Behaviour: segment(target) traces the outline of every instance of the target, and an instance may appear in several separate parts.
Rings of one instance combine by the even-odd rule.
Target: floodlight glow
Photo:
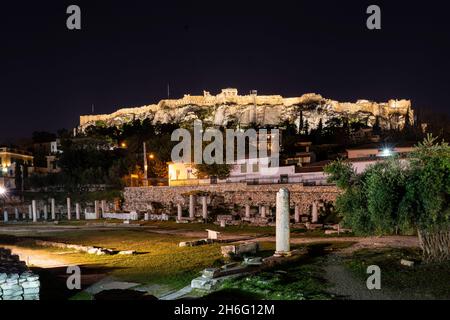
[[[7,191],[4,187],[0,187],[0,196],[1,196],[5,195]]]
[[[382,150],[381,156],[386,157],[392,156],[393,153],[391,149],[390,148],[386,148]]]

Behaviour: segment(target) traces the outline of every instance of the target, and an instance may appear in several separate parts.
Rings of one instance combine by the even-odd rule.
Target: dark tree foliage
[[[450,198],[450,147],[445,143],[438,143],[431,136],[417,146],[417,150],[410,155],[408,162],[395,158],[389,159],[371,166],[363,174],[356,174],[350,163],[342,161],[335,161],[324,169],[329,175],[329,180],[336,183],[343,192],[337,199],[336,208],[343,218],[343,222],[349,226],[358,234],[373,234],[380,235],[391,234],[399,232],[406,233],[416,229],[418,233],[425,261],[441,261],[450,259],[450,212],[449,208]]]

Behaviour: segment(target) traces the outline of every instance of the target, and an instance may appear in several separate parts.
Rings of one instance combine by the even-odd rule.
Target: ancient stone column
[[[282,256],[289,255],[290,251],[290,196],[288,188],[283,188],[277,193],[276,204],[276,250],[275,255]]]
[[[32,216],[33,222],[37,222],[37,211],[36,200],[32,200]]]
[[[190,218],[194,218],[195,216],[195,195],[190,195],[189,198],[189,216]]]
[[[4,223],[8,223],[8,217],[9,219],[8,214],[8,213],[6,209],[4,211]]]
[[[25,221],[27,218],[27,216],[25,212],[23,212],[22,215],[22,219]]]
[[[318,221],[318,206],[317,201],[314,201],[312,205],[312,223],[317,223]]]
[[[56,220],[56,215],[55,204],[55,200],[53,197],[51,200],[51,218],[53,221]]]
[[[76,213],[76,220],[80,220],[81,216],[80,215],[80,204],[78,203],[77,202],[75,207]]]
[[[18,208],[15,208],[15,220],[18,221],[20,220],[20,217]]]
[[[67,219],[70,220],[71,220],[71,199],[69,198],[67,198]]]
[[[294,214],[295,223],[299,223],[300,221],[300,209],[299,205],[296,204],[295,207],[295,216]]]
[[[183,204],[179,203],[177,205],[177,220],[180,221],[182,220],[182,205]]]
[[[102,200],[101,202],[102,216],[107,213],[107,204],[106,200]]]
[[[33,214],[32,205],[29,205],[29,220],[32,220],[33,218]]]
[[[251,217],[250,210],[251,209],[249,204],[246,204],[245,207],[245,216],[246,218],[250,218]]]
[[[96,219],[100,219],[99,206],[99,202],[100,201],[96,200],[94,202],[95,211],[95,215]]]
[[[260,206],[260,214],[261,218],[266,218],[266,207],[264,206]]]
[[[44,206],[44,220],[47,221],[48,219],[48,206],[46,203]]]
[[[204,220],[206,220],[208,217],[207,200],[207,197],[205,196],[203,197],[202,198],[202,215]]]

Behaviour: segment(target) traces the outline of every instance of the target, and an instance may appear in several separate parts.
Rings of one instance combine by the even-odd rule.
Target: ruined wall
[[[189,198],[188,194],[194,192],[205,192],[209,194],[210,203],[216,198],[223,198],[223,202],[230,207],[236,205],[243,208],[246,204],[253,206],[265,205],[263,206],[275,207],[276,201],[276,193],[283,187],[289,189],[291,193],[291,208],[298,204],[302,214],[308,214],[313,201],[334,202],[340,191],[334,186],[303,186],[299,184],[273,185],[260,185],[250,186],[246,184],[237,183],[235,184],[227,184],[204,186],[162,187],[154,187],[126,188],[124,192],[125,201],[124,206],[126,211],[144,211],[148,210],[152,202],[160,203],[167,207],[176,207],[176,203],[181,203],[185,209],[189,204]]]
[[[0,248],[0,300],[39,300],[40,286],[39,276],[29,271],[28,268],[24,262],[19,260],[19,256],[13,255],[9,249]]]

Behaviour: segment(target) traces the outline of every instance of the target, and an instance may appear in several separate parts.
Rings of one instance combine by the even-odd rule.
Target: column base
[[[292,255],[292,251],[276,251],[274,255],[274,257],[291,257]]]

